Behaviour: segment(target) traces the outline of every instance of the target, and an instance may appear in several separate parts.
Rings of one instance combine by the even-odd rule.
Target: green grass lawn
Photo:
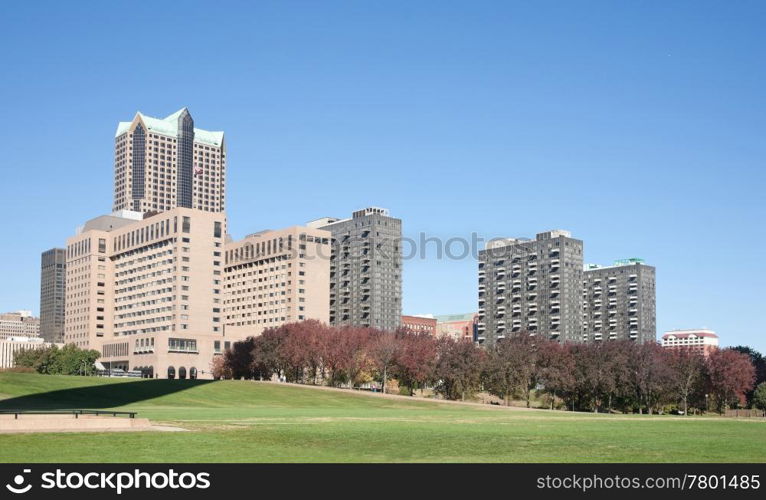
[[[157,424],[181,426],[191,432],[49,433],[43,434],[0,434],[0,462],[766,462],[766,422],[713,418],[615,416],[540,410],[510,410],[493,407],[441,404],[427,401],[391,399],[340,391],[328,391],[269,383],[241,381],[199,381],[125,380],[9,373],[0,373],[0,409],[105,408],[135,411]]]

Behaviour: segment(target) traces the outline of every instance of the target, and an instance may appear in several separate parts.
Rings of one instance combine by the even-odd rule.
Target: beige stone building
[[[225,247],[225,279],[224,298],[225,322],[227,336],[241,338],[250,335],[259,335],[264,329],[290,322],[312,319],[327,323],[329,319],[331,236],[329,231],[306,227],[295,226],[286,229],[264,231],[252,234],[239,241],[227,243]]]
[[[39,336],[40,328],[40,322],[39,318],[31,316],[31,311],[22,310],[13,312],[4,313],[0,313],[0,340],[12,337],[35,337]]]
[[[224,337],[223,321],[224,253],[226,223],[225,214],[182,208],[156,214],[124,211],[90,220],[67,243],[65,341],[86,348],[97,349],[103,354],[99,361],[106,367],[142,371],[148,376],[163,378],[210,378],[209,365],[214,355],[221,352],[231,340]]]
[[[166,211],[178,207],[190,208],[213,212],[223,212],[225,208],[226,155],[223,132],[212,132],[196,128],[188,109],[184,108],[160,120],[138,112],[132,121],[119,123],[115,136],[114,191],[114,210],[129,210],[141,212]]]
[[[18,337],[14,337],[0,338],[0,369],[5,369],[15,367],[15,357],[18,352],[22,350],[38,349],[54,345],[46,341],[41,337],[31,337],[22,336]],[[54,344],[59,347],[63,347],[64,344]]]

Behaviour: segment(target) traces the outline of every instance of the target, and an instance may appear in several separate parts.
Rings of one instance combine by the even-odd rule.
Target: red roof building
[[[665,348],[690,348],[698,351],[707,357],[711,351],[718,348],[719,342],[718,334],[710,330],[700,329],[692,330],[675,330],[667,332],[662,336],[662,346]]]

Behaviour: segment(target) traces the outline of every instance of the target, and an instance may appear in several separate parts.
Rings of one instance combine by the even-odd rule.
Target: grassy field
[[[539,410],[518,410],[384,398],[343,391],[330,391],[268,383],[240,381],[199,381],[123,380],[10,373],[0,373],[0,409],[107,408],[135,411],[157,423],[180,426],[192,432],[0,434],[0,462],[766,462],[766,422],[708,418],[597,415]]]

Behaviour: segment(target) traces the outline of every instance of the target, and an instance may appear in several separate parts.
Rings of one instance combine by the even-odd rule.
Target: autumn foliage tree
[[[712,351],[708,358],[708,385],[711,392],[714,396],[717,408],[720,414],[730,405],[745,404],[745,393],[753,387],[755,379],[755,369],[748,355],[736,351],[731,348]]]

